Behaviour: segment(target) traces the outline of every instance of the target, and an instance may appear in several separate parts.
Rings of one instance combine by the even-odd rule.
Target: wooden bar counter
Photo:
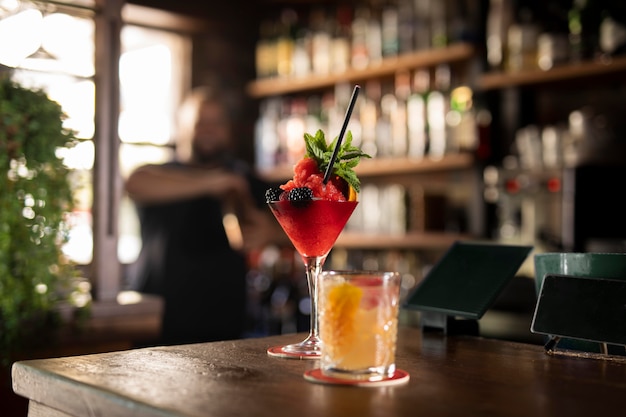
[[[201,344],[147,348],[99,354],[16,362],[12,367],[13,391],[29,399],[29,417],[106,416],[200,416],[204,417],[253,416],[258,417],[297,416],[378,416],[382,417],[409,416],[626,416],[626,362],[547,355],[541,346],[481,338],[422,333],[420,329],[406,327],[400,330],[396,364],[410,373],[410,380],[402,385],[379,387],[354,387],[322,385],[303,379],[303,372],[317,365],[317,361],[272,358],[266,355],[266,349],[274,345],[302,340],[305,335],[301,334]]]

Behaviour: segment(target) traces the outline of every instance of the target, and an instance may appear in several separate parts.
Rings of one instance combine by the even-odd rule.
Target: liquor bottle
[[[260,170],[265,170],[273,168],[278,164],[279,140],[277,133],[277,129],[279,118],[281,104],[281,100],[277,98],[271,98],[261,102],[260,107],[260,116],[257,121],[255,127],[255,165]]]
[[[311,48],[311,57],[313,74],[324,75],[330,73],[331,63],[332,41],[332,36],[330,32],[330,23],[325,14],[324,10],[320,9],[316,9],[311,12],[310,19],[310,27],[312,31]]]
[[[496,69],[501,69],[506,59],[505,55],[507,43],[507,33],[509,28],[513,21],[513,15],[512,4],[510,0],[490,0],[486,26],[486,37],[487,61],[491,68]]]
[[[511,25],[508,30],[507,37],[508,56],[507,65],[507,69],[515,71],[517,70],[534,69],[538,68],[537,58],[538,54],[537,51],[539,31],[539,27],[534,21],[532,13],[530,9],[523,8],[518,12],[517,22]]]
[[[435,0],[430,2],[430,18],[431,34],[430,32],[431,40],[431,47],[436,48],[447,46],[449,42],[448,37],[448,28],[446,10],[446,2],[439,0]]]
[[[368,33],[369,17],[369,9],[363,6],[359,6],[355,11],[354,18],[351,25],[352,38],[351,51],[351,66],[356,69],[365,69],[369,64],[368,41],[367,35]]]
[[[610,55],[613,54],[623,54],[626,49],[626,26],[622,21],[621,23],[609,14],[602,19],[599,30],[599,45],[602,53]]]
[[[345,5],[339,5],[336,10],[336,17],[333,23],[333,30],[334,34],[331,43],[331,71],[337,73],[342,73],[349,69],[351,65],[351,35],[352,13],[352,9]]]
[[[417,50],[423,50],[431,48],[431,36],[430,13],[431,2],[438,0],[423,0],[414,2],[414,48]]]
[[[305,126],[304,131],[308,133],[314,133],[321,129],[321,130],[326,131],[323,125],[323,117],[324,117],[322,109],[322,96],[313,94],[306,98],[306,107],[304,121],[305,121],[304,126]]]
[[[399,12],[397,4],[390,2],[383,7],[381,17],[381,36],[382,44],[381,48],[383,57],[397,56],[400,50],[399,37]]]
[[[296,97],[291,100],[290,105],[289,113],[285,121],[287,160],[289,164],[295,164],[302,156],[306,151],[304,143],[302,139],[306,131],[307,107],[307,102],[305,98],[300,97]]]
[[[399,54],[409,53],[415,49],[414,34],[414,6],[412,0],[398,0],[398,50]]]
[[[304,77],[309,75],[312,71],[312,62],[310,53],[313,35],[312,35],[311,31],[306,28],[299,28],[296,32],[294,42],[292,56],[291,75],[295,77]]]
[[[449,108],[450,67],[445,64],[441,64],[436,67],[434,81],[432,90],[429,94],[426,107],[427,117],[429,132],[429,156],[434,159],[440,159],[448,152],[448,140],[446,118]]]
[[[411,93],[410,82],[410,72],[403,71],[396,74],[395,79],[395,109],[391,114],[392,155],[396,157],[405,157],[408,153],[408,141],[407,102]]]
[[[380,93],[380,98],[378,102],[379,111],[378,112],[379,116],[376,122],[376,140],[378,155],[384,157],[393,156],[392,120],[392,116],[397,108],[397,101],[393,89],[393,85],[389,87],[386,83],[384,84],[380,83],[378,86]]]
[[[378,149],[376,139],[377,139],[376,128],[378,117],[379,119],[378,105],[380,101],[380,87],[377,81],[368,81],[365,85],[363,90],[364,94],[360,104],[359,117],[361,122],[362,136],[362,143],[361,147],[363,151],[373,157],[378,156]]]
[[[336,83],[334,90],[334,116],[333,127],[328,131],[335,132],[340,132],[345,116],[345,109],[349,107],[354,87],[352,83],[346,82]],[[349,129],[352,133],[352,143],[354,146],[361,147],[363,136],[361,124],[361,106],[364,100],[357,100],[357,101],[353,110],[349,125]],[[336,137],[336,133],[332,136]]]
[[[289,77],[292,73],[293,54],[295,43],[295,38],[294,33],[297,16],[296,12],[291,9],[285,9],[281,14],[278,31],[276,44],[277,64],[277,75],[280,77]]]
[[[448,129],[448,152],[463,152],[474,153],[478,146],[479,141],[478,134],[478,129],[473,101],[473,91],[468,85],[463,85],[455,88],[451,91],[450,100],[450,111],[447,118]]]
[[[573,61],[577,61],[591,59],[598,52],[599,46],[599,30],[603,13],[602,6],[602,2],[587,0],[573,0],[572,8],[569,10],[568,19],[570,46],[570,57]]]
[[[430,82],[430,75],[428,70],[424,69],[419,69],[414,72],[412,82],[412,90],[407,102],[407,118],[408,140],[408,157],[420,159],[425,156],[428,140],[428,131],[426,107]]]
[[[277,71],[276,43],[275,32],[275,22],[268,20],[261,22],[259,29],[259,40],[256,45],[255,54],[255,58],[256,74],[257,78],[266,78],[275,76]]]
[[[367,43],[368,64],[369,66],[380,64],[383,57],[383,46],[382,23],[382,10],[378,7],[371,5],[369,11],[369,16],[366,35]]]

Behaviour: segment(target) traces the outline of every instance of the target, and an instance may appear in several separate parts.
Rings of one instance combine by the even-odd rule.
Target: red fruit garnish
[[[350,195],[350,185],[344,179],[336,175],[331,177],[330,182],[343,194],[347,201],[349,199]]]
[[[293,179],[280,186],[281,189],[287,192],[295,188],[307,187],[313,191],[314,198],[322,199],[332,201],[347,201],[349,197],[336,186],[338,185],[344,186],[345,181],[338,177],[323,185],[323,174],[319,169],[317,163],[314,159],[308,157],[304,157],[294,165],[294,174]],[[349,186],[346,184],[349,194]]]

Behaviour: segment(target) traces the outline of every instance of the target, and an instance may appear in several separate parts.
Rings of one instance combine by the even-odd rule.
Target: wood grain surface
[[[626,362],[547,355],[541,346],[490,339],[423,333],[418,329],[401,328],[398,341],[397,366],[410,373],[410,381],[404,385],[372,388],[362,388],[324,385],[308,382],[303,377],[303,371],[318,365],[317,361],[272,358],[266,355],[266,348],[277,344],[296,342],[304,338],[303,334],[202,344],[148,348],[99,354],[17,362],[13,367],[13,388],[17,393],[30,399],[30,416],[193,416],[258,416],[343,416],[551,416],[626,415]]]

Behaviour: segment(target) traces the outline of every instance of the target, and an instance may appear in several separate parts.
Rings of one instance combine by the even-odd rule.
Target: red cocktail
[[[308,202],[295,204],[289,201],[279,201],[269,203],[271,210],[285,232],[288,236],[298,252],[303,257],[313,257],[326,256],[331,249],[357,205],[357,201],[341,201],[313,200]]]
[[[317,306],[319,276],[327,256],[357,205],[357,195],[360,189],[360,182],[353,169],[358,163],[361,157],[370,157],[352,144],[352,134],[348,132],[344,144],[342,140],[359,87],[356,87],[340,134],[329,146],[322,131],[318,130],[314,135],[304,134],[306,153],[303,158],[294,165],[294,177],[278,188],[271,188],[266,191],[266,200],[273,214],[301,256],[305,267],[311,304],[311,323],[309,336],[303,342],[282,346],[269,347],[268,352],[271,356],[305,358],[319,358],[321,354],[321,341],[319,337]]]
[[[321,356],[321,342],[319,336],[317,305],[318,293],[317,289],[319,277],[324,263],[335,242],[357,205],[357,201],[333,201],[316,199],[314,200],[294,202],[285,200],[268,202],[270,209],[302,258],[306,271],[309,293],[311,301],[310,331],[308,336],[303,342],[282,346],[278,346],[268,349],[268,353],[272,356],[306,358],[317,358]]]

